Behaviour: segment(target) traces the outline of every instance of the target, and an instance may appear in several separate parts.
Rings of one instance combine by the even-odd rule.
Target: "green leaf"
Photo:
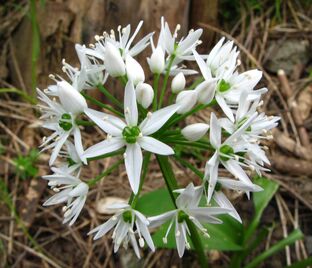
[[[262,177],[255,177],[253,182],[258,185],[262,187],[264,190],[260,192],[253,193],[253,201],[255,209],[255,214],[252,221],[249,225],[246,231],[244,236],[244,240],[245,242],[249,240],[257,228],[260,222],[264,209],[266,208],[270,201],[272,199],[278,188],[278,184],[275,182],[266,178]]]
[[[16,171],[22,179],[26,179],[29,178],[34,177],[36,176],[38,172],[38,168],[36,166],[36,162],[39,155],[39,154],[38,150],[34,149],[33,149],[25,156],[21,155],[14,159],[14,162],[16,166]]]
[[[202,242],[205,248],[208,249],[224,250],[228,251],[241,250],[241,247],[238,243],[241,239],[243,231],[243,226],[230,216],[225,215],[219,217],[223,222],[223,224],[206,224],[204,225],[207,229],[211,237],[207,238],[202,237]],[[147,216],[154,216],[175,209],[167,189],[159,189],[144,195],[140,198],[135,208]],[[164,244],[162,239],[165,235],[169,226],[170,222],[167,222],[157,229],[157,230],[152,236],[156,247],[161,248],[176,248],[174,232],[174,224],[172,227],[167,239],[169,243]]]
[[[287,268],[305,268],[309,266],[310,265],[312,265],[312,257],[310,257],[304,260],[300,261],[299,261],[291,265],[286,267]]]

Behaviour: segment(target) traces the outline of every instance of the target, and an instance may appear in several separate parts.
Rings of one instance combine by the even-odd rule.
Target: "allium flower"
[[[186,80],[184,74],[181,72],[179,72],[173,79],[171,84],[171,88],[172,92],[176,94],[184,90],[186,84]]]
[[[162,127],[177,110],[179,107],[176,105],[172,105],[157,111],[153,113],[149,113],[147,117],[138,126],[138,112],[135,91],[132,82],[130,81],[126,84],[124,99],[124,111],[126,123],[117,117],[90,109],[86,109],[85,112],[98,126],[108,134],[108,138],[101,142],[88,148],[83,155],[84,158],[89,158],[109,153],[117,150],[123,147],[127,147],[124,156],[126,169],[131,187],[135,195],[138,191],[142,164],[142,153],[141,149],[157,154],[164,155],[169,155],[174,154],[174,151],[167,145],[150,136]]]
[[[173,224],[175,224],[175,236],[178,253],[181,258],[185,252],[185,247],[189,249],[190,247],[187,237],[187,235],[190,236],[190,232],[187,225],[186,220],[188,219],[194,223],[197,228],[201,231],[203,235],[209,237],[206,228],[200,223],[208,223],[219,224],[223,222],[214,216],[230,212],[230,210],[228,209],[216,207],[198,207],[202,194],[202,189],[197,187],[197,190],[191,182],[183,191],[176,191],[181,193],[176,200],[176,205],[177,209],[169,211],[157,216],[149,217],[150,224],[150,228],[159,226],[171,219],[168,229],[164,238],[163,239],[164,243],[167,243],[167,237],[171,229]]]
[[[139,84],[140,83],[144,82],[145,78],[144,70],[143,69],[141,65],[133,58],[129,55],[127,55],[126,60],[126,68],[128,80],[131,80],[135,86]]]
[[[180,105],[177,111],[178,114],[182,114],[187,112],[191,110],[195,105],[197,101],[197,92],[194,90],[186,90],[179,92],[179,93],[176,98],[176,104]]]
[[[151,72],[154,73],[159,74],[163,72],[165,68],[165,54],[161,46],[159,46],[156,48],[155,48],[151,38],[152,50],[153,50],[152,54],[150,58],[147,58],[147,61],[149,65]]]
[[[126,69],[124,61],[117,47],[116,47],[110,42],[106,42],[106,44],[104,54],[104,59],[105,68],[109,74],[113,77],[120,77],[125,75],[126,73]]]
[[[201,41],[199,39],[203,31],[202,29],[194,30],[189,31],[188,35],[184,39],[182,37],[180,41],[176,41],[178,33],[180,29],[180,25],[178,24],[173,34],[172,35],[167,22],[166,23],[163,16],[161,19],[161,29],[158,42],[158,46],[161,46],[164,51],[170,56],[174,54],[175,58],[172,65],[178,65],[181,61],[193,59],[193,51],[197,45],[201,44]]]
[[[154,96],[154,91],[152,87],[149,84],[145,83],[139,83],[136,87],[135,89],[137,102],[142,105],[142,107],[146,109],[152,104]]]
[[[63,223],[69,222],[70,226],[75,222],[79,215],[85,203],[89,187],[86,183],[82,182],[79,178],[79,173],[75,176],[70,175],[71,170],[52,169],[55,173],[52,175],[48,175],[41,177],[44,179],[49,181],[48,185],[57,193],[48,199],[43,205],[48,206],[62,203],[67,202],[66,206],[63,207],[64,217]]]
[[[207,132],[209,128],[209,125],[204,123],[197,123],[189,125],[182,129],[181,133],[187,140],[192,141],[196,141],[202,138]]]
[[[70,135],[73,135],[75,143],[76,150],[80,156],[83,152],[83,148],[81,140],[81,134],[79,128],[75,122],[76,117],[87,108],[87,103],[81,94],[68,83],[65,81],[59,81],[57,84],[58,90],[57,90],[60,103],[57,102],[51,99],[38,89],[38,97],[44,104],[38,105],[43,114],[40,118],[44,120],[43,127],[55,131],[49,137],[45,139],[41,146],[45,150],[53,148],[49,164],[52,165],[56,159],[62,147]]]
[[[111,218],[108,221],[92,230],[88,233],[89,235],[95,233],[94,240],[101,238],[103,236],[113,228],[115,227],[114,231],[112,236],[114,245],[114,253],[116,253],[120,246],[122,242],[126,249],[129,241],[130,241],[137,257],[140,258],[140,254],[139,249],[135,235],[138,234],[139,238],[139,245],[141,248],[144,247],[144,240],[152,251],[155,252],[155,247],[148,229],[149,222],[143,214],[136,210],[132,209],[129,205],[125,204],[116,204],[113,208],[120,208],[120,211],[118,212]]]
[[[214,147],[215,151],[213,155],[210,159],[206,164],[205,171],[205,180],[208,180],[209,183],[208,188],[208,194],[207,201],[210,202],[213,193],[218,179],[218,171],[220,163],[231,173],[240,180],[246,184],[251,186],[253,185],[249,178],[246,174],[241,165],[248,166],[242,161],[239,160],[246,160],[237,153],[244,151],[246,147],[245,141],[240,139],[243,132],[249,127],[251,123],[254,119],[257,114],[256,113],[251,117],[237,130],[231,135],[223,142],[221,142],[221,128],[216,117],[214,113],[211,113],[210,126],[210,144]]]

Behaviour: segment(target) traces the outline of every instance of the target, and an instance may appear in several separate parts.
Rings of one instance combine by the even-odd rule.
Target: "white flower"
[[[189,125],[182,129],[181,133],[187,140],[192,141],[196,141],[202,138],[207,132],[209,128],[209,125],[204,123],[197,123]]]
[[[79,215],[85,203],[88,191],[89,188],[87,184],[83,182],[78,178],[79,174],[75,176],[70,175],[70,170],[64,170],[54,169],[55,173],[52,175],[48,175],[41,177],[44,179],[49,181],[48,185],[57,193],[48,199],[43,205],[48,206],[58,204],[65,202],[68,204],[63,207],[64,217],[63,223],[69,222],[70,226],[75,222]]]
[[[91,50],[87,48],[83,45],[77,44],[76,43],[75,48],[81,65],[80,70],[72,66],[65,61],[65,59],[62,60],[63,67],[62,69],[67,75],[72,82],[72,86],[79,91],[81,91],[84,89],[93,89],[99,84],[103,84],[107,81],[108,73],[104,73],[104,65],[98,62],[98,60],[93,56],[88,55],[88,51]]]
[[[167,22],[165,22],[163,16],[161,19],[161,29],[158,42],[158,46],[160,45],[164,51],[166,51],[168,54],[170,56],[174,54],[175,58],[172,65],[176,65],[184,60],[193,60],[193,51],[201,42],[199,39],[203,31],[202,29],[195,30],[190,30],[187,36],[179,41],[176,41],[177,35],[180,29],[180,25],[178,24],[173,34],[172,35]]]
[[[215,93],[216,81],[212,79],[208,81],[204,81],[198,85],[195,89],[196,93],[197,91],[198,98],[197,102],[204,104],[208,104],[213,100]]]
[[[107,42],[105,47],[104,56],[104,62],[106,71],[113,77],[118,77],[123,76],[126,74],[126,70],[124,61],[121,55],[119,50],[110,42]]]
[[[69,136],[73,135],[75,143],[76,150],[80,156],[83,151],[81,140],[81,134],[79,128],[75,122],[76,117],[87,108],[87,104],[83,96],[68,83],[65,81],[59,81],[57,84],[57,91],[59,99],[61,103],[59,103],[49,98],[41,91],[37,88],[38,97],[44,104],[38,105],[43,114],[40,118],[44,120],[43,127],[55,132],[45,139],[41,146],[45,150],[53,148],[49,163],[51,165],[54,163],[64,143],[65,143]]]
[[[140,83],[136,86],[136,90],[135,88],[137,102],[142,105],[142,107],[146,109],[152,104],[154,96],[154,91],[152,87],[149,84],[145,83]]]
[[[163,50],[159,45],[156,49],[152,46],[153,50],[152,54],[150,58],[147,58],[147,61],[149,65],[151,72],[155,74],[159,74],[163,72],[165,67],[165,55]],[[153,44],[152,42],[150,43]]]
[[[178,109],[178,105],[172,105],[157,111],[153,113],[149,113],[147,117],[138,126],[138,112],[135,93],[133,85],[130,80],[127,84],[125,89],[124,102],[125,115],[126,123],[117,117],[90,109],[86,109],[85,112],[97,125],[109,135],[108,139],[101,142],[88,148],[83,155],[84,158],[94,157],[115,151],[123,147],[127,147],[124,156],[126,169],[131,187],[135,195],[138,191],[142,164],[142,153],[141,148],[156,154],[165,155],[169,155],[174,154],[174,151],[167,145],[150,136],[152,134],[159,130]]]
[[[183,90],[184,90],[186,84],[186,80],[184,74],[181,72],[179,72],[173,79],[171,85],[172,92],[176,94]]]
[[[180,190],[176,191],[181,193],[176,200],[177,209],[169,211],[157,216],[149,217],[150,224],[150,228],[159,226],[171,219],[169,227],[164,238],[163,239],[164,243],[167,243],[167,237],[171,229],[173,224],[175,224],[175,236],[178,253],[180,257],[182,257],[186,248],[190,248],[187,237],[187,235],[190,236],[190,232],[188,228],[187,224],[185,220],[188,219],[193,222],[198,229],[206,236],[210,237],[209,236],[205,227],[200,223],[208,223],[219,224],[223,222],[214,216],[216,215],[223,214],[230,212],[230,210],[222,208],[216,207],[198,207],[200,199],[202,195],[202,188],[195,188],[191,182],[182,192]]]
[[[180,105],[179,106],[179,108],[177,111],[178,114],[182,114],[187,112],[191,110],[195,105],[197,101],[197,92],[194,90],[184,90],[186,91],[182,91],[177,95],[176,100],[176,104]]]
[[[155,252],[155,247],[148,229],[149,222],[143,214],[136,210],[132,209],[129,205],[125,204],[117,204],[113,207],[121,209],[113,217],[103,224],[90,231],[88,234],[96,233],[94,240],[98,239],[103,236],[113,228],[115,227],[114,231],[112,236],[114,245],[114,253],[116,253],[122,242],[126,248],[129,241],[130,241],[137,257],[140,258],[140,254],[139,249],[135,235],[137,233],[139,237],[139,244],[141,248],[144,247],[144,240],[152,251]]]
[[[127,55],[126,60],[126,67],[127,75],[128,79],[132,81],[135,86],[142,82],[144,82],[145,78],[144,70],[143,69],[139,63],[133,58],[129,55]]]
[[[246,147],[245,141],[240,139],[243,132],[249,127],[251,123],[254,119],[257,114],[255,114],[251,117],[237,130],[231,135],[222,143],[221,140],[221,128],[216,117],[214,113],[211,113],[210,126],[210,144],[214,147],[215,151],[213,155],[207,163],[206,163],[204,179],[209,181],[208,190],[208,194],[207,201],[210,202],[213,193],[218,179],[218,168],[220,163],[231,173],[241,181],[248,185],[252,185],[252,183],[240,165],[247,166],[244,162],[246,159],[242,157],[237,154],[239,152],[245,151]],[[245,160],[242,162],[238,160]]]

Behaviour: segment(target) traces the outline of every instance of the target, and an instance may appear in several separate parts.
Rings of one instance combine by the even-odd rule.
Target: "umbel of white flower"
[[[138,111],[136,99],[136,95],[132,81],[130,81],[126,84],[124,99],[124,113],[126,122],[115,116],[101,112],[96,111],[92,109],[85,109],[85,113],[108,135],[107,139],[86,149],[82,157],[85,158],[89,158],[94,157],[112,152],[126,146],[126,149],[124,155],[125,164],[127,173],[132,190],[136,194],[139,188],[142,165],[142,149],[160,155],[171,155],[175,153],[172,148],[157,139],[149,136],[159,130],[178,109],[180,107],[176,105],[169,106],[152,113],[148,113],[147,117],[138,125]]]

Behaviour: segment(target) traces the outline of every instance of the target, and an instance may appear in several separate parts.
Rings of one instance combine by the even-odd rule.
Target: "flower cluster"
[[[261,97],[268,89],[255,89],[262,76],[262,72],[258,70],[250,70],[239,74],[239,52],[232,41],[220,40],[208,55],[199,55],[195,48],[201,44],[200,37],[203,29],[189,31],[186,37],[178,37],[179,25],[171,32],[167,22],[161,18],[161,29],[156,43],[152,32],[136,42],[143,21],[139,24],[132,35],[130,25],[95,37],[95,43],[89,46],[75,45],[81,68],[73,67],[64,60],[62,70],[68,77],[67,81],[59,76],[49,75],[55,83],[43,91],[38,89],[42,123],[42,127],[52,131],[51,136],[43,138],[42,150],[51,150],[50,164],[53,175],[43,176],[55,194],[44,203],[45,206],[63,203],[64,223],[71,225],[76,221],[86,201],[89,188],[108,173],[103,173],[94,179],[80,178],[81,170],[87,166],[90,162],[113,156],[122,156],[132,193],[128,204],[114,204],[117,213],[106,222],[92,230],[89,234],[95,234],[94,239],[98,239],[114,228],[112,236],[115,253],[122,243],[126,248],[129,240],[138,258],[140,250],[146,243],[153,252],[155,248],[149,229],[169,222],[169,227],[162,241],[166,244],[169,233],[174,225],[177,250],[180,258],[192,240],[191,229],[196,229],[206,237],[214,234],[208,234],[203,224],[222,224],[221,220],[215,216],[226,213],[241,222],[240,216],[225,194],[224,189],[243,192],[249,197],[251,192],[263,190],[252,182],[252,175],[261,173],[270,164],[261,141],[271,139],[270,130],[277,125],[278,117],[267,116],[259,110],[262,103]],[[143,215],[136,207],[151,155],[155,154],[163,175],[175,209],[159,215]],[[172,160],[178,161],[193,154],[192,150],[211,153],[206,162],[204,175],[194,167],[190,169],[202,178],[202,184],[195,186],[192,182],[184,189],[178,189],[170,164],[167,157],[172,156]],[[107,135],[104,140],[85,149],[81,131],[85,125],[96,125]],[[210,120],[181,127],[185,118],[216,104],[218,113],[211,112]],[[124,98],[122,103],[105,86],[107,79],[117,79],[124,88]],[[136,56],[149,47],[151,52],[147,60],[150,71],[154,77],[154,82],[150,82]],[[87,91],[96,89],[103,93],[107,102],[103,103],[89,95]],[[186,65],[188,61],[197,62],[198,70],[187,69]],[[219,172],[221,166],[227,170],[228,177],[220,177]],[[194,82],[187,88],[186,75]],[[175,157],[175,147],[179,145],[179,157]],[[89,104],[97,105],[101,110],[92,108]],[[109,169],[119,166],[122,160]]]

